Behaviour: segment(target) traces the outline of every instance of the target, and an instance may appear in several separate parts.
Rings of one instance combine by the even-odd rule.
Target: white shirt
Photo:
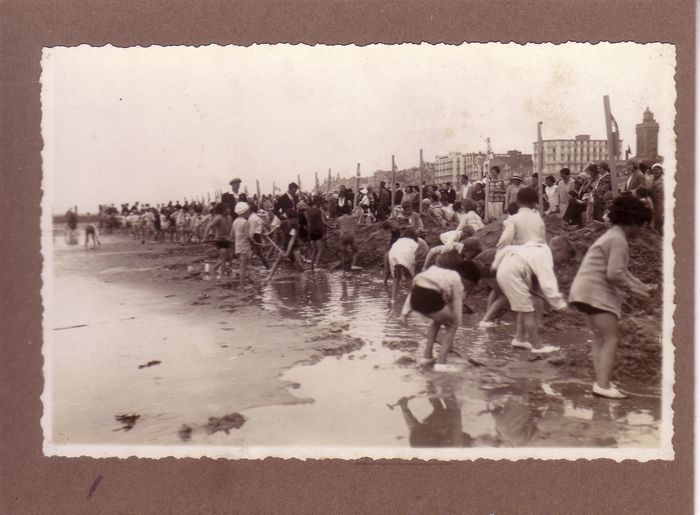
[[[256,234],[262,234],[264,229],[264,222],[261,217],[256,214],[257,213],[252,213],[248,219],[248,224],[249,234],[251,238]]]
[[[546,234],[544,221],[537,210],[528,208],[521,207],[518,213],[507,218],[504,222],[504,229],[497,245],[499,250],[509,245],[520,245],[531,242],[540,243],[545,243],[545,238]]]
[[[411,272],[413,276],[415,272],[416,252],[419,246],[418,242],[410,238],[399,238],[392,246],[389,252],[388,257],[392,273],[396,265],[402,265]]]

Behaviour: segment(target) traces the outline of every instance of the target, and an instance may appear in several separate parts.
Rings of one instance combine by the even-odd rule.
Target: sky
[[[659,147],[668,165],[674,164],[675,48],[666,44],[495,44],[328,46],[280,45],[122,48],[86,46],[44,49],[42,64],[42,117],[44,189],[56,214],[76,204],[81,212],[96,211],[98,203],[165,202],[227,189],[230,178],[240,177],[251,193],[258,179],[263,192],[270,192],[274,181],[283,188],[299,174],[304,188],[313,186],[315,171],[322,182],[330,170],[349,177],[360,162],[362,175],[370,175],[377,169],[390,169],[393,154],[399,168],[418,165],[420,148],[426,160],[451,151],[469,152],[485,150],[488,136],[496,153],[516,149],[531,154],[538,121],[543,121],[543,139],[572,138],[579,133],[605,140],[603,96],[609,94],[613,113],[619,125],[624,148],[635,150],[635,126],[648,106],[661,125]]]

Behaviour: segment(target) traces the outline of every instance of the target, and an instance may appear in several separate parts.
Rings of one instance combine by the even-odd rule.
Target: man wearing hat
[[[241,179],[239,178],[233,178],[229,183],[231,187],[231,192],[224,193],[221,198],[221,202],[229,207],[229,210],[234,220],[237,216],[235,210],[236,204],[239,202],[246,202],[246,195],[240,191]]]
[[[299,189],[297,183],[291,182],[288,187],[288,191],[278,199],[275,209],[277,216],[281,219],[286,219],[286,212],[291,209],[295,209],[298,202],[297,193]]]
[[[508,186],[506,190],[505,199],[505,204],[506,208],[513,203],[517,203],[517,194],[519,190],[523,187],[522,177],[518,175],[513,175],[510,180],[510,184]]]

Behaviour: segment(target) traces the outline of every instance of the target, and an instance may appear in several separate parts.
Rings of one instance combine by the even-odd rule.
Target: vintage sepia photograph
[[[676,173],[676,49],[664,43],[466,44],[456,45],[303,45],[99,47],[44,47],[41,64],[42,154],[43,452],[47,456],[351,459],[499,460],[554,459],[672,460],[674,377],[674,193]]]

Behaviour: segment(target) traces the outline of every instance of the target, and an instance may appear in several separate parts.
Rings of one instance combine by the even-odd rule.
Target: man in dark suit
[[[455,202],[457,194],[450,181],[446,184],[445,193],[448,198],[449,203],[451,204]]]
[[[277,215],[280,219],[286,218],[286,211],[291,209],[295,209],[298,202],[297,191],[298,193],[298,185],[293,182],[288,185],[288,191],[278,199],[276,204],[275,211]]]
[[[644,175],[639,167],[639,162],[635,159],[629,159],[625,166],[625,172],[628,178],[622,191],[629,192],[635,191],[639,186],[644,186],[645,182]]]
[[[229,209],[233,220],[238,217],[235,213],[235,205],[240,201],[246,201],[246,195],[238,190],[240,190],[241,178],[234,178],[229,182],[232,191],[222,194],[221,198],[221,202],[230,208]]]

